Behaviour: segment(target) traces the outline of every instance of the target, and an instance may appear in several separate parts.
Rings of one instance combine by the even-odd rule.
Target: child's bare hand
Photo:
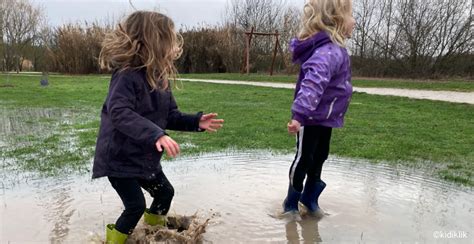
[[[163,150],[164,149],[169,157],[175,158],[180,152],[180,148],[178,144],[172,139],[168,136],[165,135],[165,136],[160,137],[156,143],[156,147],[159,152],[162,152]]]
[[[223,127],[224,120],[222,119],[214,119],[219,115],[216,113],[209,113],[211,114],[206,114],[201,117],[199,124],[199,128],[203,129],[210,132],[215,132],[219,129]]]
[[[298,133],[301,127],[301,124],[296,120],[292,120],[288,123],[287,128],[288,126],[288,133],[292,135],[294,135]]]

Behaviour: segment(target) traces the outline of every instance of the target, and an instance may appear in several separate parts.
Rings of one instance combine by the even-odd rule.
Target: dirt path
[[[443,101],[455,103],[459,103],[474,104],[474,92],[465,92],[443,91],[419,90],[406,89],[390,88],[370,88],[354,87],[354,92],[360,92],[375,95],[397,96],[406,97],[417,99],[425,99],[430,100]],[[250,85],[252,86],[267,87],[277,88],[294,89],[294,84],[285,83],[263,82],[240,81],[226,80],[217,80],[195,79],[179,79],[183,81],[200,82],[223,84]]]

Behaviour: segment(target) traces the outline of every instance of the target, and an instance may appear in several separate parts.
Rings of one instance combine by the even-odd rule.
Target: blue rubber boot
[[[300,199],[301,193],[296,191],[292,186],[291,183],[288,188],[288,191],[287,196],[283,203],[283,207],[284,213],[291,212],[298,212],[298,202]]]
[[[309,181],[307,180],[304,187],[300,200],[299,200],[301,204],[305,205],[304,206],[310,214],[316,214],[321,211],[318,203],[318,199],[320,195],[326,186],[326,185],[322,180],[314,181]]]

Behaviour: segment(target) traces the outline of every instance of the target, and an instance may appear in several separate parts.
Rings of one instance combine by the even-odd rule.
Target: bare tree
[[[292,55],[289,50],[289,44],[291,39],[296,37],[301,28],[302,24],[302,19],[301,10],[294,6],[290,6],[285,9],[283,16],[283,23],[279,29],[281,34],[280,43],[282,50],[279,51],[284,55],[282,62],[286,69],[287,73],[295,73],[298,67],[291,65]]]
[[[453,60],[461,60],[462,56],[469,56],[472,52],[473,29],[472,14],[472,0],[382,0],[378,1],[368,0],[362,0],[355,5],[355,14],[358,24],[354,35],[355,51],[358,58],[355,63],[357,67],[368,71],[373,75],[376,71],[384,70],[375,75],[384,75],[388,73],[395,75],[424,76],[434,76],[453,71],[447,71],[453,68],[454,64]]]
[[[356,48],[354,51],[356,55],[363,59],[366,55],[366,52],[369,47],[369,42],[368,37],[371,33],[374,20],[375,16],[374,13],[377,5],[376,2],[378,0],[362,0],[354,3],[357,11],[355,13],[356,24],[355,28],[356,28],[355,34],[353,37],[353,41]]]
[[[234,26],[237,30],[233,38],[240,49],[243,50],[246,44],[243,32],[250,31],[253,27],[256,32],[271,33],[279,32],[280,36],[280,42],[283,50],[279,51],[284,53],[286,58],[277,60],[277,65],[280,66],[284,63],[288,63],[289,56],[288,47],[289,40],[296,35],[300,24],[300,10],[290,6],[287,0],[229,0],[227,6],[225,24],[227,26]],[[261,36],[252,39],[251,46],[251,66],[254,71],[262,71],[271,66],[272,57],[271,57],[275,44],[275,36]]]
[[[448,0],[441,3],[439,13],[440,19],[440,23],[434,31],[433,36],[434,42],[429,51],[429,55],[435,59],[434,63],[431,72],[444,71],[446,64],[453,55],[473,53],[473,45],[474,33],[473,29],[474,25],[473,18],[473,2],[457,0]]]
[[[0,0],[0,70],[5,70],[4,53],[4,21],[6,2],[2,0]]]
[[[42,19],[42,12],[40,8],[34,6],[27,0],[11,0],[7,1],[2,1],[4,6],[4,12],[2,21],[4,40],[4,52],[3,56],[5,61],[5,70],[16,70],[17,72],[21,71],[21,64],[25,57],[25,49],[34,42],[37,37],[38,30]]]
[[[281,29],[286,6],[286,0],[231,0],[228,2],[227,13],[227,22],[245,31],[250,31],[251,28],[255,28],[256,31],[261,32],[274,32]],[[253,45],[256,51],[261,52],[270,52],[272,49],[272,40],[269,38],[262,38],[254,42]]]
[[[243,28],[244,30],[248,30],[253,27],[262,32],[273,32],[280,25],[280,21],[286,1],[284,0],[230,0],[227,14],[231,21],[239,27]]]
[[[292,40],[291,39],[296,37],[299,31],[300,31],[302,18],[300,9],[294,6],[290,6],[284,10],[282,18],[282,23],[278,29],[279,29],[282,38],[281,38],[283,43],[282,46],[286,51],[288,48],[288,40]]]

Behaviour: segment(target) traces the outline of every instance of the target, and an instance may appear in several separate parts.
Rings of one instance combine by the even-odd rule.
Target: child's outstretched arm
[[[108,114],[114,127],[122,133],[136,141],[152,146],[154,146],[159,138],[165,135],[164,130],[146,118],[136,112],[136,96],[134,82],[134,77],[124,72],[122,73],[117,73],[112,83],[106,103]]]
[[[215,119],[218,115],[214,113],[204,114],[200,112],[194,115],[182,113],[179,110],[173,95],[170,95],[170,108],[168,118],[168,122],[167,129],[185,131],[201,131],[206,130],[212,132],[214,132],[221,128],[224,120],[220,119]]]
[[[209,114],[204,114],[201,118],[199,124],[200,129],[205,130],[211,132],[217,132],[217,130],[223,127],[224,120],[222,119],[214,119],[219,115],[216,113],[211,113]]]

